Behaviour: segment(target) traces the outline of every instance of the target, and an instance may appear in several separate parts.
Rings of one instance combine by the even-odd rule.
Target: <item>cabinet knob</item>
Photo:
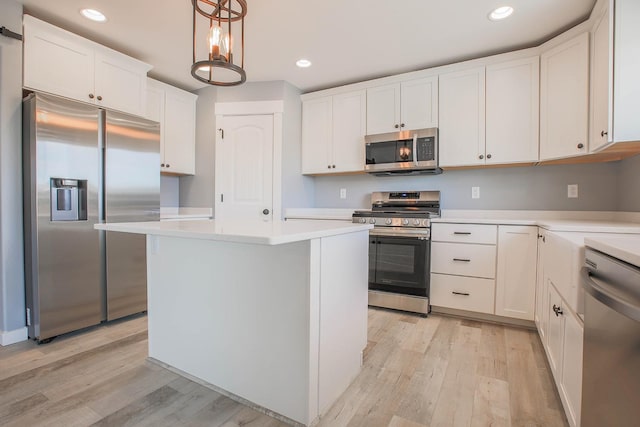
[[[484,155],[480,154],[482,155],[479,155],[479,159],[482,159],[480,160],[484,159]]]
[[[166,166],[168,169],[170,166],[170,164],[167,163]]]
[[[487,154],[487,159],[491,159],[492,157],[492,155],[491,154]]]
[[[399,126],[400,125],[396,124],[395,123],[394,128],[398,129],[396,128],[399,128]]]
[[[94,97],[94,94],[91,93],[87,96],[91,99],[95,98]]]
[[[332,169],[333,167],[335,170],[336,166],[337,165],[332,165]]]
[[[577,148],[580,149],[584,148],[584,144],[583,143],[579,143],[578,145],[577,143]]]
[[[329,168],[327,169],[331,169],[331,165],[326,166]]]
[[[102,96],[98,95],[100,96],[97,96],[97,100],[101,101],[103,99]]]
[[[269,209],[264,209],[262,213],[264,214],[262,215],[269,215],[270,211]]]
[[[554,304],[553,306],[553,310],[556,316],[559,317],[561,315],[563,315],[563,311],[561,307]]]
[[[165,167],[165,164],[163,163],[162,162],[161,167]]]
[[[400,127],[405,127],[405,125],[406,124],[402,123],[401,122]]]
[[[601,130],[601,137],[605,137],[603,136],[608,135],[608,132],[603,130],[602,132]]]

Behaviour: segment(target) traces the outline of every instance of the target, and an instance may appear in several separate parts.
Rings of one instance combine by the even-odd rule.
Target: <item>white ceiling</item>
[[[305,92],[454,62],[535,45],[586,19],[596,0],[400,0],[247,0],[248,10],[245,26],[245,66],[248,82],[286,80]],[[164,81],[191,90],[205,86],[189,75],[192,58],[192,0],[17,0],[24,4],[25,12],[154,65],[150,75]],[[515,8],[514,14],[505,21],[493,22],[486,17],[493,8],[506,4]],[[80,16],[79,10],[86,7],[96,8],[107,15],[108,21],[102,24],[91,22]],[[294,61],[303,57],[312,61],[312,68],[298,69]]]

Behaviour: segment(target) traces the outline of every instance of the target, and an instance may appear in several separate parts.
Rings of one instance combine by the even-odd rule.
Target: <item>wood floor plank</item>
[[[479,377],[474,396],[473,409],[473,415],[471,421],[471,427],[483,427],[487,426],[498,427],[505,427],[511,425],[509,398],[509,384],[505,381],[493,378],[483,377]]]
[[[403,418],[396,415],[394,415],[391,421],[388,425],[388,427],[428,427],[424,424],[420,424]]]

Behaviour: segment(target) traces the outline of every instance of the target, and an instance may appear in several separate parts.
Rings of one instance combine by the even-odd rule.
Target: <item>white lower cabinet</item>
[[[573,304],[568,302],[576,299],[570,295],[572,289],[565,281],[571,281],[572,271],[581,267],[574,259],[568,263],[572,258],[572,247],[562,238],[552,232],[540,231],[540,248],[538,252],[539,270],[536,293],[536,325],[549,362],[550,367],[570,425],[574,427],[580,425],[582,378],[583,322],[575,312]]]
[[[431,304],[436,306],[476,312],[492,314],[494,305],[495,280],[471,277],[456,276],[450,275],[433,273],[431,276]]]
[[[537,240],[538,226],[510,226],[500,225],[498,229],[498,245],[495,314],[502,316],[534,321],[535,301],[536,271]]]
[[[469,224],[455,224],[440,223],[432,225],[431,268],[430,298],[433,306],[490,314],[494,312],[496,261],[496,244],[497,226],[493,225]]]

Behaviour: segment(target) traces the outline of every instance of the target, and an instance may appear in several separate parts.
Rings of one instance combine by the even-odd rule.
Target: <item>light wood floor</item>
[[[377,309],[369,309],[369,344],[365,353],[365,364],[360,375],[320,422],[319,426],[415,427],[432,426],[561,426],[567,425],[537,333],[531,331],[436,315],[425,318]],[[0,426],[178,426],[254,426],[277,427],[285,424],[244,406],[147,361],[146,317],[142,316],[60,337],[45,345],[26,342],[0,348]]]

